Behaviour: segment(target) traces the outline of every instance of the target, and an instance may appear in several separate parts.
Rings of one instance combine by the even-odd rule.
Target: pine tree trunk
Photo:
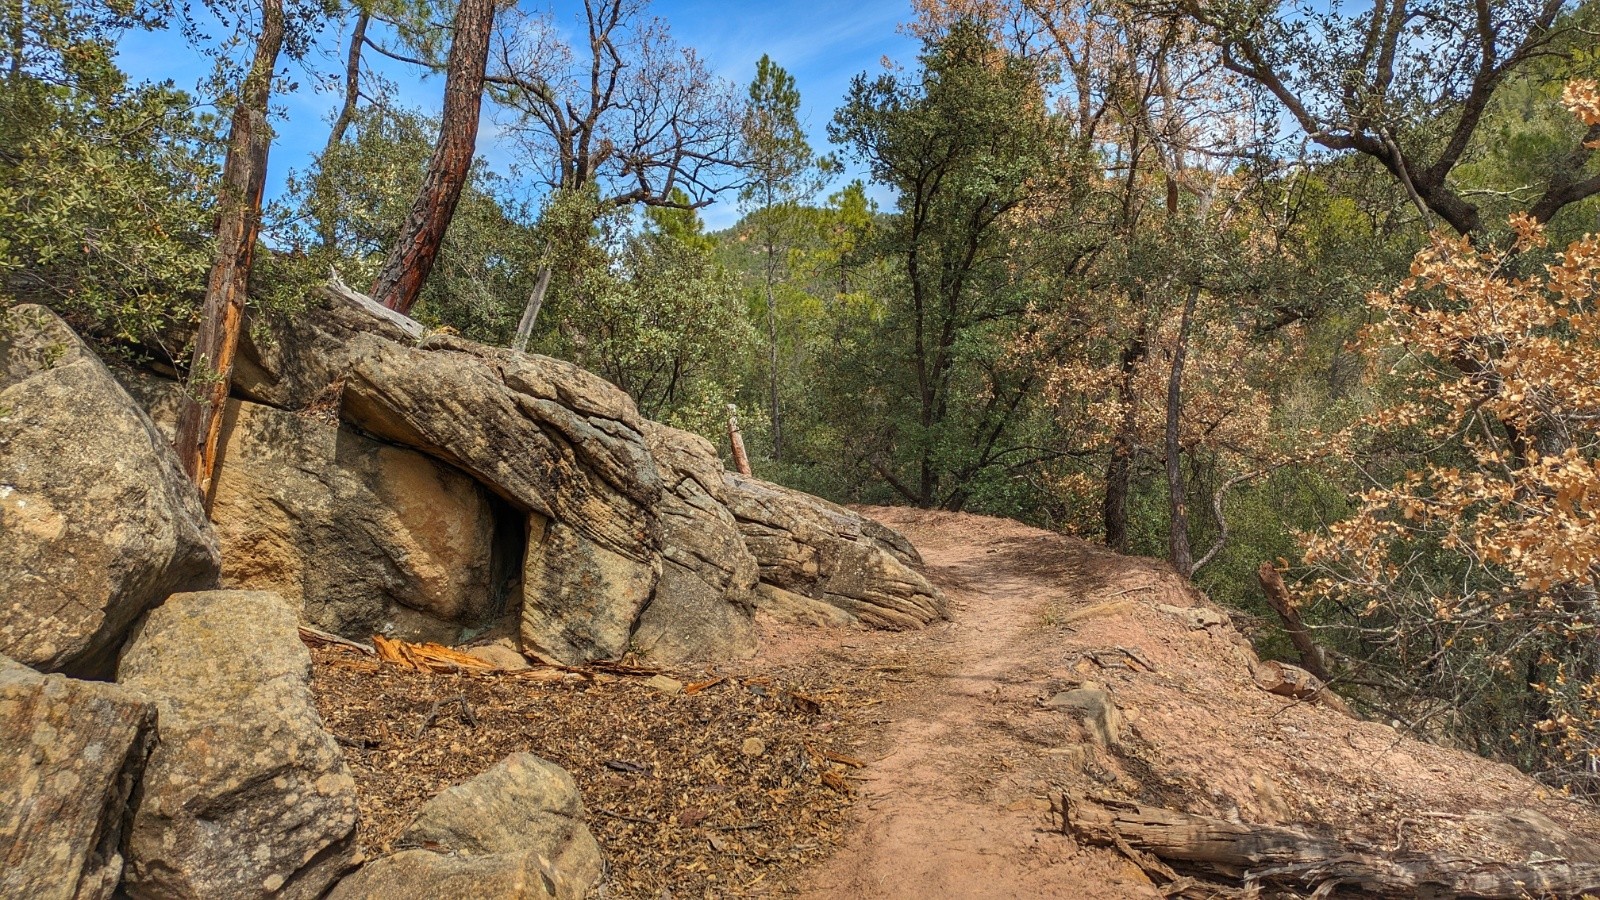
[[[370,292],[373,298],[387,307],[407,315],[416,302],[429,275],[466,182],[474,156],[490,38],[495,12],[495,0],[461,0],[454,22],[454,34],[448,59],[444,106],[440,132],[421,190],[397,237],[390,254]]]
[[[1187,509],[1185,499],[1186,486],[1181,465],[1181,453],[1179,427],[1182,400],[1181,383],[1192,322],[1200,291],[1198,285],[1190,288],[1184,305],[1169,377],[1165,431],[1165,466],[1168,484],[1170,516],[1169,523],[1169,559],[1180,575],[1188,578],[1193,572],[1192,553],[1189,542]]]
[[[233,364],[242,323],[249,278],[259,227],[271,133],[266,120],[274,70],[284,35],[283,0],[262,0],[262,26],[251,65],[232,116],[219,205],[216,254],[209,273],[183,407],[179,415],[174,444],[185,471],[205,495],[209,497],[224,408],[230,389]]]

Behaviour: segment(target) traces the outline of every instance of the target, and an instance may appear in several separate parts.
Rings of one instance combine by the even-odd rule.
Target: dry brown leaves
[[[842,838],[853,790],[849,774],[863,763],[849,737],[868,690],[827,669],[780,668],[757,675],[705,674],[674,695],[655,690],[634,674],[544,668],[516,674],[441,672],[413,645],[388,648],[401,664],[387,663],[338,646],[314,646],[315,690],[324,722],[342,745],[357,785],[362,812],[361,838],[369,854],[382,854],[423,803],[443,789],[479,774],[511,752],[530,752],[562,765],[577,779],[608,862],[609,897],[726,896],[756,893],[831,851]]]

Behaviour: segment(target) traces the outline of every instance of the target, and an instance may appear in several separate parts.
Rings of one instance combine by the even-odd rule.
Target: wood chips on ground
[[[823,669],[779,668],[756,675],[707,673],[681,676],[689,691],[672,695],[650,686],[645,676],[541,669],[512,674],[422,672],[336,646],[313,646],[314,687],[323,721],[344,748],[362,806],[361,841],[369,855],[381,855],[427,800],[517,752],[530,752],[561,765],[575,777],[589,811],[589,824],[605,853],[607,897],[700,897],[756,894],[827,854],[842,840],[849,813],[853,771],[863,763],[861,745],[851,742],[852,726],[873,703],[863,682]]]

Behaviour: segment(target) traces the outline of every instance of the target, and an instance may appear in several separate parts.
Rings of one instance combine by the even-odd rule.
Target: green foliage
[[[14,67],[0,86],[0,303],[35,302],[51,306],[76,324],[106,338],[134,342],[154,342],[174,324],[190,319],[210,260],[209,218],[217,176],[215,120],[195,113],[191,97],[166,85],[130,86],[110,61],[114,31],[139,23],[136,11],[77,4],[6,4],[0,22],[15,41]]]

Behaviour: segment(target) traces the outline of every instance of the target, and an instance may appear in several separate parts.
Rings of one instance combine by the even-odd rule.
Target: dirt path
[[[909,660],[901,675],[912,683],[889,711],[880,757],[865,769],[856,838],[802,886],[801,896],[838,898],[1127,897],[1160,896],[1120,862],[1076,856],[1069,840],[1051,830],[1047,794],[1051,778],[1052,736],[1030,726],[1040,694],[1066,673],[1046,622],[1048,610],[1081,583],[1082,559],[1060,538],[1010,522],[984,520],[980,533],[970,531],[971,517],[949,518],[879,509],[872,515],[903,531],[919,546],[929,574],[951,600],[951,622],[897,642],[897,657]]]
[[[1117,556],[1092,545],[1001,519],[878,507],[865,512],[907,535],[924,557],[927,573],[951,600],[951,621],[919,633],[812,637],[812,646],[774,647],[882,678],[885,703],[859,779],[854,826],[835,855],[782,886],[782,893],[817,898],[1158,898],[1163,895],[1135,865],[1115,850],[1080,847],[1057,830],[1048,799],[1062,795],[1119,797],[1211,816],[1264,824],[1313,823],[1369,844],[1520,862],[1533,853],[1600,860],[1600,849],[1583,835],[1600,834],[1600,809],[1559,798],[1510,766],[1407,738],[1383,723],[1362,721],[1318,703],[1282,698],[1259,689],[1250,675],[1259,660],[1226,616],[1157,561]],[[1098,746],[1080,721],[1039,701],[1079,686],[1106,692],[1122,718],[1114,747]]]

